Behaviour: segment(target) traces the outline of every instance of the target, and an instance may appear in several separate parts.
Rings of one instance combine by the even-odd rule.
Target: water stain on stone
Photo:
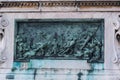
[[[78,80],[82,80],[81,77],[81,76],[84,74],[80,72],[76,75],[78,76]]]

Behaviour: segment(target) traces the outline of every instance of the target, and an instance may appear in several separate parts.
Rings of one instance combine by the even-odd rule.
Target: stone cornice
[[[23,8],[28,7],[26,8],[37,7],[52,7],[61,6],[65,6],[69,7],[74,6],[72,7],[76,6],[80,7],[81,6],[85,6],[89,7],[89,6],[93,7],[97,7],[110,6],[120,7],[120,1],[3,1],[1,2],[0,3],[0,8],[15,8],[13,7],[18,8]]]
[[[19,1],[14,1],[16,2],[12,1],[8,1],[4,2],[5,1],[1,2],[0,3],[0,8],[8,8],[17,7],[15,8],[19,7],[17,8],[28,7],[39,7],[40,2],[34,1],[36,2],[32,1],[21,1],[23,2]]]

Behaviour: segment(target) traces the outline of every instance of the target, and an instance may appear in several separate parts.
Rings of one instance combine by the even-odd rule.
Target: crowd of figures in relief
[[[103,56],[103,31],[101,25],[100,27],[100,23],[63,23],[65,22],[48,23],[42,22],[44,23],[19,23],[17,28],[16,39],[16,53],[15,57],[17,60],[36,59],[74,59],[87,60],[90,62],[95,62],[101,60]]]

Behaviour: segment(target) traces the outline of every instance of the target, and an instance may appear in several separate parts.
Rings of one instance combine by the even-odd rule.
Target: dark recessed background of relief
[[[68,19],[70,20],[64,19],[59,20],[55,19],[50,19],[46,20],[42,19],[44,20],[16,20],[15,33],[15,53],[14,57],[15,61],[28,61],[31,59],[40,59],[65,60],[86,60],[89,62],[103,62],[104,52],[104,29],[103,20],[101,19]]]

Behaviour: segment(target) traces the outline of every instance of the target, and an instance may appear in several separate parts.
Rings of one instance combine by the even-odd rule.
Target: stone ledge
[[[21,13],[28,12],[26,13],[33,12],[37,13],[44,12],[119,12],[120,10],[120,1],[106,1],[108,0],[104,1],[87,1],[89,0],[85,1],[80,0],[74,1],[69,0],[71,1],[64,0],[66,1],[57,1],[59,0],[55,1],[55,0],[48,1],[44,0],[46,1],[41,0],[43,1],[39,0],[41,1],[1,1],[0,4],[0,12],[2,13],[6,12],[7,13]]]
[[[84,70],[88,69],[86,70],[95,69],[104,69],[104,63],[87,63],[87,61],[85,60],[30,60],[30,62],[14,62],[14,67],[17,69],[21,69],[22,68],[21,65],[25,65],[26,67],[26,68],[30,69],[28,68],[32,69],[36,68],[39,69],[43,68],[48,69],[52,69],[50,68],[55,69],[59,69],[63,70],[66,69],[64,70],[68,69],[69,71],[69,69],[78,70],[83,69]]]
[[[65,79],[70,80],[80,80],[78,79],[86,80],[90,80],[88,79],[94,80],[92,79],[98,80],[102,80],[104,78],[106,79],[108,77],[111,79],[115,80],[117,77],[118,79],[120,74],[106,73],[112,70],[106,70],[108,71],[104,70],[92,70],[94,71],[83,70],[77,71],[79,70],[75,71],[71,71],[73,70],[67,71],[62,70],[60,71],[61,72],[52,70],[50,71],[46,70],[44,71],[39,69],[36,71],[32,69],[33,70],[23,70],[19,71],[19,70],[6,75],[7,78],[7,75],[10,79],[11,77],[13,78],[14,76],[14,80],[41,80],[39,79],[44,80],[67,80]]]

